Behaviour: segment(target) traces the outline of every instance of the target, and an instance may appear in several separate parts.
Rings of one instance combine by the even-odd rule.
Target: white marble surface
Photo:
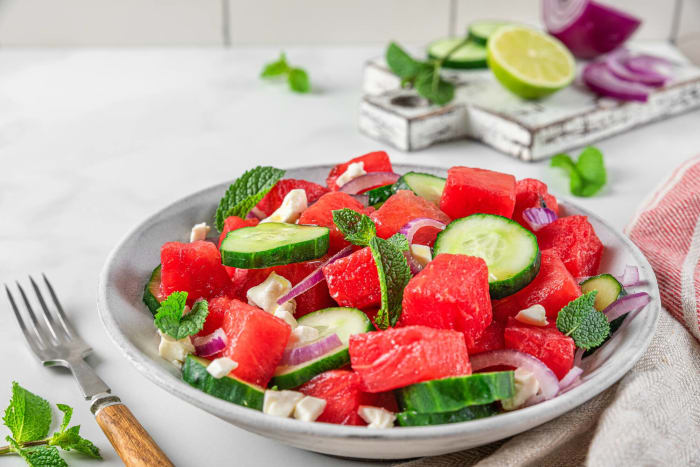
[[[317,91],[307,96],[292,95],[281,85],[262,83],[257,77],[261,64],[277,55],[277,49],[212,50],[208,49],[112,50],[0,50],[0,283],[45,271],[53,281],[79,332],[97,351],[91,362],[116,393],[122,397],[177,465],[269,465],[278,461],[293,465],[343,465],[351,462],[295,450],[238,429],[182,402],[145,380],[123,359],[104,333],[95,309],[97,277],[107,253],[125,232],[153,211],[190,192],[236,176],[256,162],[286,167],[342,160],[382,146],[358,133],[355,125],[363,61],[381,52],[379,48],[288,49],[290,60],[308,68]],[[672,168],[700,151],[700,111],[663,121],[599,143],[607,160],[610,182],[603,195],[577,201],[622,229],[639,203]],[[70,377],[62,370],[42,368],[27,350],[4,298],[0,298],[0,410],[6,405],[12,379],[53,401],[76,406],[75,422],[102,448],[106,466],[121,464],[89,414]],[[394,160],[446,166],[461,164],[512,172],[519,177],[534,176],[550,182],[555,193],[564,194],[565,186],[543,163],[525,164],[473,142],[459,141],[409,155],[390,150]],[[99,465],[68,454],[73,465]],[[2,459],[3,465],[23,465],[19,460]]]

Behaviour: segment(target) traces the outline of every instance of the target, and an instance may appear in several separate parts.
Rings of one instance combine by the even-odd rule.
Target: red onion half
[[[582,77],[585,84],[596,93],[602,95],[622,100],[627,100],[643,102],[647,101],[652,88],[643,84],[636,82],[626,81],[616,76],[610,69],[605,61],[598,61],[590,63],[584,68]]]
[[[285,366],[291,366],[300,364],[312,360],[321,356],[336,348],[343,346],[342,342],[337,334],[333,333],[312,343],[306,345],[285,350],[280,365]]]
[[[523,211],[523,217],[533,230],[536,231],[548,224],[554,222],[558,217],[554,211],[545,207],[536,208],[528,208]]]
[[[398,232],[402,234],[408,239],[409,244],[413,243],[413,238],[417,232],[421,229],[425,227],[431,227],[436,229],[443,230],[446,228],[446,224],[436,220],[428,218],[417,218],[410,221],[402,227]]]
[[[351,195],[355,195],[363,192],[369,189],[381,186],[393,184],[400,178],[400,175],[393,172],[371,172],[353,179],[340,187],[339,191],[344,192]]]
[[[608,306],[603,312],[607,317],[609,322],[610,322],[628,313],[635,314],[647,305],[651,300],[651,296],[645,292],[640,292],[628,295],[627,295],[617,300]]]
[[[227,337],[222,328],[218,328],[212,333],[208,335],[199,337],[193,337],[192,342],[195,348],[196,355],[202,357],[208,357],[216,354],[222,351],[225,347],[227,343]]]

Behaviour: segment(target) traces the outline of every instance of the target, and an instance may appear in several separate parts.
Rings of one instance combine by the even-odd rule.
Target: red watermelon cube
[[[326,180],[327,187],[333,191],[339,190],[339,188],[336,182],[337,178],[341,176],[346,171],[350,164],[362,162],[364,171],[368,173],[373,172],[392,172],[393,170],[389,157],[385,151],[376,151],[352,159],[336,166],[331,170]]]
[[[238,300],[233,299],[230,303],[222,325],[228,339],[228,344],[221,354],[239,363],[238,367],[233,371],[233,375],[245,381],[261,386],[266,387],[282,357],[291,333],[291,328],[287,323],[271,314]]]
[[[332,254],[350,244],[345,241],[342,233],[338,230],[333,221],[332,211],[341,209],[348,208],[360,213],[369,215],[370,211],[367,210],[364,205],[346,193],[338,192],[331,192],[320,197],[318,201],[305,210],[300,217],[298,224],[316,225],[330,228],[330,237],[329,254]]]
[[[379,393],[375,394],[364,392],[362,388],[362,381],[357,373],[347,370],[331,370],[320,374],[298,388],[299,391],[309,396],[325,399],[327,404],[317,421],[337,424],[365,426],[365,422],[358,414],[358,408],[362,405],[367,405],[385,408],[393,412],[399,411],[393,393]]]
[[[512,175],[483,169],[456,166],[449,169],[446,183],[440,201],[440,209],[454,220],[477,213],[495,214],[510,218],[513,214],[515,203],[515,179]]]
[[[220,328],[223,328],[223,323],[231,303],[231,298],[224,296],[216,297],[208,301],[208,313],[202,330],[196,335],[201,336],[205,336],[210,334]]]
[[[581,295],[581,291],[577,281],[566,268],[554,250],[543,250],[541,254],[541,262],[540,271],[533,281],[524,288],[512,295],[500,300],[492,301],[494,319],[504,322],[510,317],[514,317],[519,311],[539,303],[545,308],[548,320],[555,320],[559,311],[571,301]]]
[[[472,345],[492,321],[491,302],[489,294],[488,270],[484,259],[463,255],[439,254],[427,266],[411,279],[404,290],[401,316],[397,326],[423,325],[438,329],[450,329],[463,332],[468,347]]]
[[[387,391],[419,382],[453,376],[471,374],[471,368],[463,335],[459,332],[445,329],[435,329],[423,326],[409,326],[359,334],[350,335],[349,348],[352,368],[360,375],[365,391],[374,393]]]
[[[472,344],[467,343],[467,347],[469,355],[475,355],[486,351],[497,350],[505,348],[504,337],[504,324],[499,321],[494,319],[491,323],[478,338],[476,338]]]
[[[528,325],[518,321],[513,318],[509,318],[504,332],[505,348],[521,351],[534,356],[539,359],[552,370],[560,380],[573,367],[575,344],[572,338],[565,335],[553,326],[541,327]]]
[[[326,187],[317,184],[306,180],[290,179],[283,179],[278,182],[263,198],[256,207],[266,216],[270,216],[275,210],[281,206],[282,202],[287,194],[294,189],[302,189],[306,192],[307,202],[310,205],[318,200],[321,196],[329,191]]]
[[[598,273],[604,247],[586,216],[566,216],[558,219],[535,232],[541,249],[553,249],[573,276],[577,278],[594,275]]]
[[[450,222],[450,218],[432,203],[423,198],[416,195],[411,190],[400,190],[395,194],[388,198],[384,204],[370,216],[375,223],[378,236],[386,239],[399,232],[401,228],[410,221],[417,218],[430,218],[447,224]],[[429,232],[421,232],[427,228],[417,232],[427,238],[414,238],[413,243],[429,243],[434,240],[439,230],[434,228]]]
[[[187,303],[190,307],[198,298],[209,299],[223,295],[231,297],[234,293],[234,288],[222,263],[219,250],[213,243],[206,241],[198,241],[190,243],[168,242],[161,247],[161,291],[165,297],[176,291],[183,291],[188,293]]]
[[[377,267],[369,247],[365,247],[324,267],[323,271],[330,295],[340,306],[363,308],[379,305],[381,301],[381,293]]]
[[[546,207],[558,214],[559,210],[557,201],[555,197],[548,193],[548,189],[546,184],[536,179],[527,178],[517,181],[516,186],[516,198],[514,212],[512,218],[525,228],[531,230],[530,226],[523,217],[523,212],[525,209],[532,208]]]

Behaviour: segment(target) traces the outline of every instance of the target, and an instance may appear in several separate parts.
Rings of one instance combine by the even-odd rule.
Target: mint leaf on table
[[[23,458],[30,467],[68,467],[66,461],[62,459],[56,447],[44,445],[33,447],[24,447],[9,435],[6,439],[10,446],[10,451],[15,452]]]
[[[286,171],[267,166],[258,166],[246,172],[233,183],[230,186],[221,200],[217,209],[215,219],[216,228],[222,232],[225,219],[230,216],[236,216],[244,218],[284,175]]]
[[[380,328],[385,329],[390,326],[395,326],[401,314],[403,292],[412,276],[406,258],[398,247],[393,243],[376,236],[370,240],[370,247],[377,267],[380,284],[381,296],[381,306],[375,318],[375,324]]]
[[[308,74],[303,68],[291,66],[287,61],[283,51],[278,60],[265,65],[259,77],[266,79],[268,78],[285,77],[291,90],[298,93],[306,93],[310,92],[311,88],[310,80]]]
[[[208,304],[206,300],[198,300],[193,306],[192,310],[188,313],[183,315],[185,309],[188,292],[173,292],[162,302],[155,315],[154,324],[160,331],[177,340],[183,339],[188,336],[194,335],[202,329],[208,312]]]
[[[453,84],[446,81],[440,77],[439,70],[425,66],[419,73],[416,78],[415,87],[419,94],[428,99],[432,102],[438,105],[444,105],[450,102],[454,97],[455,88]]]
[[[9,406],[6,408],[3,419],[5,425],[10,429],[13,439],[18,443],[38,440],[47,436],[50,426],[52,418],[50,405],[46,400],[21,387],[17,382],[12,382],[12,396]]]
[[[284,75],[288,73],[290,68],[286,60],[286,55],[282,52],[279,59],[276,61],[266,64],[263,69],[260,76],[264,78],[274,77]]]
[[[49,446],[56,446],[66,451],[73,450],[97,459],[102,459],[98,448],[90,441],[81,437],[79,433],[80,425],[73,426],[68,429],[68,425],[71,419],[73,410],[70,406],[62,404],[56,404],[59,409],[64,413],[64,416],[59,431],[55,432],[48,441]]]
[[[395,42],[391,42],[388,47],[385,56],[386,62],[393,73],[403,79],[412,79],[416,77],[422,66],[422,63],[414,59]]]
[[[347,208],[332,211],[333,219],[334,223],[344,236],[345,240],[355,245],[364,246],[368,246],[372,238],[376,236],[376,228],[374,223],[370,217]]]
[[[604,313],[595,309],[594,305],[597,292],[594,290],[583,295],[572,301],[559,311],[556,321],[556,325],[559,330],[566,335],[572,337],[577,347],[587,350],[601,345],[610,332],[610,325]]]
[[[292,68],[289,72],[287,77],[289,85],[291,90],[298,93],[308,93],[311,89],[310,81],[308,75],[306,71],[300,68]]]
[[[569,177],[570,185],[570,191],[573,195],[581,197],[591,197],[600,191],[607,181],[607,176],[602,153],[596,147],[585,147],[578,159],[575,163],[568,154],[560,154],[556,155],[551,159],[550,166],[563,169]]]
[[[386,240],[395,247],[401,252],[409,250],[410,246],[406,236],[400,233],[397,233]]]

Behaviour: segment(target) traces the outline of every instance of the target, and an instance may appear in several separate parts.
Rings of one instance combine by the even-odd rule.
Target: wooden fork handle
[[[136,466],[173,466],[173,464],[146,431],[128,408],[115,397],[116,401],[104,405],[95,412],[96,420],[119,456],[127,467]]]

